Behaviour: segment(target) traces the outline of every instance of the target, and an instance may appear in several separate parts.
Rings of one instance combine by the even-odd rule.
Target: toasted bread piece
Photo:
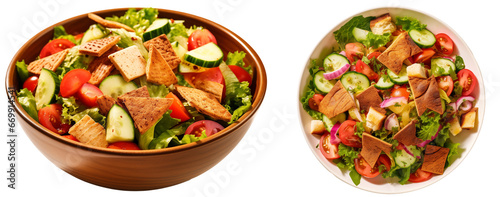
[[[370,21],[370,28],[373,33],[379,35],[383,35],[384,33],[388,33],[390,34],[396,31],[396,26],[392,21],[392,19],[389,13],[387,13],[385,14],[380,16]]]
[[[150,97],[147,87],[148,86],[143,86],[139,88],[128,92],[117,97],[116,102],[117,100],[116,104],[117,104],[121,107],[126,110],[128,110],[124,103],[124,98],[129,97],[143,97],[145,98]]]
[[[397,74],[401,71],[403,63],[406,59],[422,51],[413,41],[410,37],[407,32],[404,32],[399,35],[387,49],[381,54],[377,58],[379,61],[392,71]]]
[[[423,159],[422,167],[420,168],[424,171],[429,172],[436,174],[442,174],[444,173],[444,169],[449,151],[450,151],[448,148],[430,145],[427,145],[426,148]]]
[[[442,105],[441,98],[439,92],[439,87],[436,80],[434,76],[432,76],[428,79],[429,83],[429,84],[427,89],[425,93],[419,97],[415,97],[415,107],[416,105],[418,115],[420,116],[424,113],[426,109],[429,109],[439,113],[439,114],[443,114],[444,110]]]
[[[180,62],[182,57],[178,57],[176,54],[167,37],[165,34],[163,34],[159,36],[145,42],[144,45],[148,50],[152,46],[158,49],[161,54],[170,67],[173,69],[177,68]]]
[[[422,64],[418,63],[413,63],[415,64],[412,64],[405,69],[407,69],[407,73],[408,77],[426,78],[427,78],[427,74],[426,70]]]
[[[216,100],[214,96],[201,90],[196,89],[182,86],[176,85],[176,89],[183,98],[188,101],[190,105],[197,109],[201,113],[207,115],[215,119],[220,120],[227,122],[231,120],[232,116],[230,112]]]
[[[139,97],[123,97],[122,100],[131,116],[134,121],[134,124],[141,134],[145,133],[149,129],[166,113],[173,101],[173,99],[169,98],[161,98]]]
[[[106,116],[113,105],[117,103],[116,100],[112,97],[108,95],[102,95],[97,97],[97,104],[99,109],[99,113],[105,116]]]
[[[356,98],[358,100],[360,109],[366,112],[368,112],[370,108],[371,107],[383,114],[385,114],[386,110],[382,108],[380,108],[380,104],[382,100],[376,88],[373,85],[368,88],[362,92],[357,95]]]
[[[392,148],[392,144],[386,142],[375,137],[370,134],[366,133],[363,133],[362,138],[362,149],[360,153],[363,158],[364,159],[365,159],[372,168],[374,167],[382,151],[390,157],[390,153]]]
[[[417,98],[423,95],[427,90],[430,83],[430,78],[425,79],[416,77],[408,77],[409,79],[409,84],[413,94],[414,98]]]
[[[411,121],[410,123],[406,125],[406,126],[393,136],[393,140],[394,139],[403,144],[408,146],[412,145],[416,145],[422,142],[423,141],[416,136],[416,127],[415,125],[416,121]]]
[[[96,58],[89,64],[88,69],[91,73],[91,77],[88,83],[98,86],[107,76],[109,76],[114,69],[115,68],[112,62],[109,60],[108,56],[111,54],[120,50],[120,48],[115,45],[101,56]]]
[[[56,70],[64,60],[70,49],[66,49],[64,50],[38,60],[32,62],[27,66],[27,70],[31,73],[39,75],[41,72],[42,68],[46,68],[47,69],[55,72]]]
[[[320,103],[319,107],[319,111],[324,114],[329,118],[335,117],[339,114],[344,112],[356,106],[356,105],[353,99],[347,91],[339,80],[330,91],[324,98]]]
[[[89,41],[81,45],[79,49],[79,52],[83,54],[100,57],[101,56],[107,51],[111,49],[114,46],[120,41],[120,36],[111,36],[113,37],[108,37],[100,39],[94,40]]]
[[[114,21],[107,20],[95,14],[89,12],[88,17],[89,18],[102,25],[105,27],[112,28],[122,28],[126,30],[127,31],[132,32],[136,32],[132,28],[124,24]]]
[[[89,115],[85,115],[81,120],[71,127],[68,133],[72,135],[82,143],[94,146],[103,147],[107,147],[108,145],[105,134],[105,128],[101,125],[100,124],[95,122]]]
[[[223,97],[224,87],[225,86],[221,84],[216,82],[204,80],[199,80],[194,82],[196,83],[194,84],[195,88],[202,90],[213,95],[218,101],[220,103]]]
[[[149,51],[149,58],[146,65],[146,77],[148,82],[169,86],[173,84],[177,83],[177,78],[175,74],[172,70],[168,63],[165,60],[161,54],[158,49],[153,46],[150,46]]]
[[[145,75],[146,60],[144,58],[141,54],[137,46],[134,45],[114,53],[108,56],[111,61],[115,66],[116,69],[119,70],[124,79],[128,82],[141,76]]]

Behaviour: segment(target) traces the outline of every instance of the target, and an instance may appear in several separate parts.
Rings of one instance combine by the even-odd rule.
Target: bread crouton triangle
[[[372,168],[374,167],[382,151],[390,157],[390,153],[392,148],[392,144],[389,143],[375,137],[370,134],[366,133],[363,133],[362,138],[362,149],[360,153],[363,158],[364,159],[365,159]]]
[[[404,60],[422,51],[413,41],[410,37],[407,32],[401,33],[385,51],[376,58],[389,69],[393,72],[397,74],[401,71]]]
[[[450,151],[450,149],[443,147],[435,146],[431,145],[427,145],[425,150],[424,157],[421,169],[424,171],[429,172],[436,174],[442,174],[444,173],[444,169],[449,151]]]
[[[112,36],[110,37],[103,38],[101,39],[93,40],[86,42],[80,46],[79,51],[80,53],[88,55],[100,57],[101,56],[110,49],[117,44],[120,40],[120,36]]]
[[[38,60],[34,61],[29,64],[27,68],[30,73],[36,74],[40,74],[43,67],[47,69],[55,72],[56,70],[64,60],[70,49],[66,49],[64,50],[56,53]]]
[[[172,70],[168,63],[165,60],[161,54],[158,49],[153,46],[152,45],[149,49],[149,58],[146,65],[146,77],[148,82],[159,84],[167,86],[177,83],[177,78],[175,74]]]
[[[139,97],[123,97],[122,100],[134,121],[134,124],[141,134],[145,133],[149,129],[166,113],[173,101],[173,99],[167,98],[161,98]]]
[[[223,106],[218,102],[214,96],[201,90],[196,89],[183,86],[175,85],[176,89],[183,98],[188,101],[190,105],[197,109],[201,113],[207,115],[213,118],[218,120],[222,120],[228,122],[231,120],[232,116],[230,112]]]
[[[352,108],[356,106],[354,100],[347,91],[339,80],[330,91],[324,98],[320,103],[319,107],[319,111],[324,114],[329,118],[331,118]]]
[[[171,68],[172,69],[178,68],[177,67],[181,61],[181,60],[177,55],[170,42],[165,34],[156,37],[152,39],[145,42],[144,45],[147,49],[150,49],[150,47],[154,47],[159,50],[159,51],[165,60]]]
[[[431,76],[431,77],[425,80],[420,80],[419,84],[415,84],[415,79],[411,79],[414,81],[409,83],[411,84],[410,85],[414,94],[415,95],[415,92],[421,94],[419,97],[415,96],[415,101],[415,103],[417,110],[418,115],[421,116],[427,110],[425,109],[430,109],[442,115],[444,111],[439,92],[439,87],[436,80],[434,76]],[[428,84],[427,88],[423,94],[420,93],[423,89],[418,89],[418,87],[425,86],[425,84]]]
[[[406,125],[406,126],[393,136],[393,140],[394,139],[403,144],[408,146],[411,145],[416,145],[421,142],[423,141],[417,137],[416,134],[416,124],[415,126],[416,121],[411,121],[410,123]]]

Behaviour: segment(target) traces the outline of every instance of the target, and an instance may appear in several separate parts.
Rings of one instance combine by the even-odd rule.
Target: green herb
[[[416,125],[417,129],[418,132],[417,137],[423,140],[431,140],[431,139],[438,131],[440,124],[439,122],[441,118],[439,114],[437,112],[431,111],[427,111],[421,116],[419,116],[419,120]]]
[[[407,16],[403,17],[396,17],[396,21],[395,24],[402,27],[403,30],[408,31],[409,31],[413,29],[420,31],[426,28],[426,24],[421,24],[419,20],[412,17],[408,17]]]
[[[360,184],[361,179],[361,175],[355,170],[351,170],[349,174],[349,175],[351,178],[351,179],[356,186]]]
[[[364,17],[360,15],[361,16],[358,16],[354,17],[345,24],[339,29],[334,32],[334,36],[341,49],[345,49],[344,48],[347,43],[355,42],[356,41],[352,33],[353,29],[356,27],[361,29],[370,31],[370,21],[374,19],[376,17]]]

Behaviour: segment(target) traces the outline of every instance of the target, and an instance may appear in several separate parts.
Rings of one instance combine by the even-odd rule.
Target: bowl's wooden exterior
[[[247,53],[246,65],[252,65],[254,69],[254,82],[251,89],[254,93],[252,109],[241,117],[238,123],[233,124],[222,131],[198,142],[165,149],[155,150],[127,151],[93,147],[69,140],[47,130],[40,124],[29,117],[16,100],[14,107],[17,112],[17,119],[27,135],[37,148],[52,162],[61,169],[82,180],[105,187],[124,190],[145,190],[161,188],[184,182],[201,174],[215,165],[227,155],[237,144],[242,138],[250,126],[254,115],[262,101],[266,90],[267,80],[263,64],[254,50],[241,38],[227,29],[209,20],[181,12],[159,9],[159,17],[179,19],[185,20],[185,26],[198,25],[209,29],[216,37],[219,45],[224,52],[240,50]],[[44,30],[32,38],[20,49],[11,62],[6,78],[6,91],[12,88],[19,90],[21,86],[15,67],[16,61],[24,60],[29,63],[34,60],[48,40],[52,39],[53,27],[57,25],[63,25],[69,33],[77,33],[85,31],[89,25],[94,24],[85,14],[68,19]],[[123,15],[127,8],[113,9],[94,12],[101,16]]]

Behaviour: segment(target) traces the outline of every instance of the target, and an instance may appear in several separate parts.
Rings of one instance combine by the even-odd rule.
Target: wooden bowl
[[[242,38],[219,24],[197,16],[172,10],[159,9],[159,17],[185,20],[186,27],[193,25],[202,26],[210,30],[215,36],[221,49],[226,53],[238,50],[246,52],[245,64],[254,67],[254,81],[252,85],[253,99],[252,109],[243,115],[238,122],[233,124],[216,134],[194,143],[164,149],[131,151],[109,149],[90,146],[64,138],[45,128],[27,114],[15,98],[14,107],[17,112],[17,119],[28,137],[44,156],[57,166],[66,172],[84,181],[104,187],[123,190],[147,190],[168,187],[191,179],[207,171],[220,161],[237,145],[251,125],[254,115],[261,104],[265,94],[267,82],[265,69],[262,62],[256,52]],[[44,45],[53,37],[53,26],[63,25],[68,33],[84,32],[95,21],[89,20],[86,13],[63,21],[45,29],[29,40],[16,54],[12,60],[8,69],[6,79],[6,89],[8,96],[13,91],[19,91],[22,87],[22,82],[19,81],[15,63],[24,60],[28,62],[35,60]],[[115,15],[123,15],[128,8],[119,8],[93,12],[103,17]],[[44,177],[33,177],[42,180]]]

